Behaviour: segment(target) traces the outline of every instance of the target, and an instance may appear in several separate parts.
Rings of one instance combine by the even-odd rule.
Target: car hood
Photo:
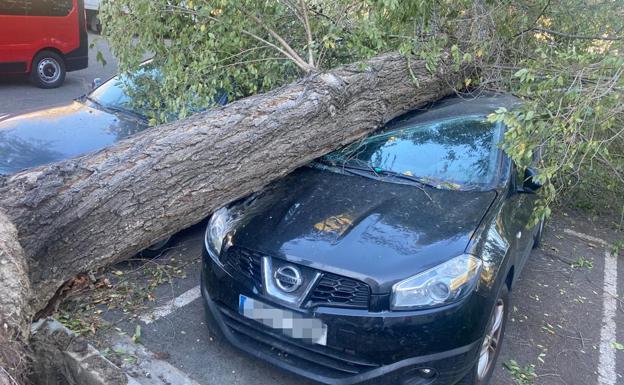
[[[145,128],[146,122],[120,114],[116,115],[74,100],[71,104],[9,116],[0,117],[0,174],[10,174],[29,168],[66,159],[97,150],[107,146],[114,142]]]
[[[463,253],[473,233],[496,196],[496,191],[455,191],[384,182],[364,177],[347,175],[305,167],[280,180],[245,202],[231,208],[243,211],[232,238],[234,244],[323,270],[356,278],[366,282],[378,293],[389,292],[394,283]]]

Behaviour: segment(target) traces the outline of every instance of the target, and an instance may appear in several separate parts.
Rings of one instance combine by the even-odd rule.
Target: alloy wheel
[[[482,343],[477,366],[477,376],[479,383],[487,376],[496,357],[496,353],[500,345],[500,340],[504,318],[505,310],[505,303],[503,299],[499,298],[496,304],[492,315],[489,322],[486,334]]]

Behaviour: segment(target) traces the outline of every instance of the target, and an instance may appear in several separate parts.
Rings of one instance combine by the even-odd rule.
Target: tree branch
[[[522,32],[515,36],[519,36],[525,33],[533,31],[541,32],[572,39],[581,40],[594,40],[615,41],[624,40],[624,37],[620,36],[596,36],[580,35],[563,32],[558,31],[546,28],[538,27],[533,27]]]
[[[293,48],[278,34],[264,23],[255,15],[251,13],[244,9],[240,8],[241,12],[242,12],[253,20],[259,26],[265,30],[276,40],[277,40],[282,47],[298,64],[306,73],[312,72],[314,67],[305,62]]]
[[[292,61],[306,73],[310,72],[310,69],[307,63],[293,50],[289,47],[292,52],[294,56],[290,52],[286,52],[285,50],[255,34],[247,30],[241,29],[241,33],[246,35],[256,40],[281,53],[287,58]],[[200,15],[194,11],[190,9],[183,7],[173,5],[169,5],[165,8],[173,9],[177,9],[178,11],[199,17],[204,17],[209,20],[219,23],[222,23],[222,21],[216,17],[204,15]],[[243,11],[245,13],[250,16],[247,12]],[[261,27],[263,25],[260,23]],[[260,20],[256,18],[256,20]]]
[[[308,58],[308,64],[314,68],[313,47],[313,42],[312,33],[309,22],[308,15],[308,10],[304,0],[300,0],[300,3],[303,20],[307,38]]]

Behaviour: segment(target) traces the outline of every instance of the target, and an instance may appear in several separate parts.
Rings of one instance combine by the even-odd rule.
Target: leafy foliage
[[[514,360],[510,360],[502,364],[509,372],[513,378],[516,385],[533,385],[536,377],[535,370],[535,366],[531,364],[522,367]]]
[[[624,5],[617,1],[545,0],[495,1],[359,0],[153,0],[110,0],[103,5],[104,32],[109,38],[122,70],[133,69],[148,54],[162,73],[162,79],[139,89],[142,102],[152,106],[152,123],[185,116],[212,103],[222,93],[233,99],[269,90],[309,74],[390,51],[398,51],[410,58],[424,59],[431,72],[441,65],[441,55],[451,56],[453,69],[466,68],[464,80],[456,85],[458,92],[487,90],[511,92],[523,98],[525,104],[516,111],[501,110],[491,116],[491,120],[504,122],[510,128],[501,147],[514,159],[520,171],[529,166],[536,167],[544,187],[541,192],[543,199],[536,212],[535,220],[550,214],[550,207],[562,193],[575,186],[593,196],[597,193],[621,197],[624,192],[623,70]]]

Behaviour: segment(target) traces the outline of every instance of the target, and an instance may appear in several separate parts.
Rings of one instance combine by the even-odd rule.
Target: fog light
[[[401,385],[431,385],[436,381],[435,378],[437,376],[437,372],[431,368],[415,368],[409,370],[402,378]]]

